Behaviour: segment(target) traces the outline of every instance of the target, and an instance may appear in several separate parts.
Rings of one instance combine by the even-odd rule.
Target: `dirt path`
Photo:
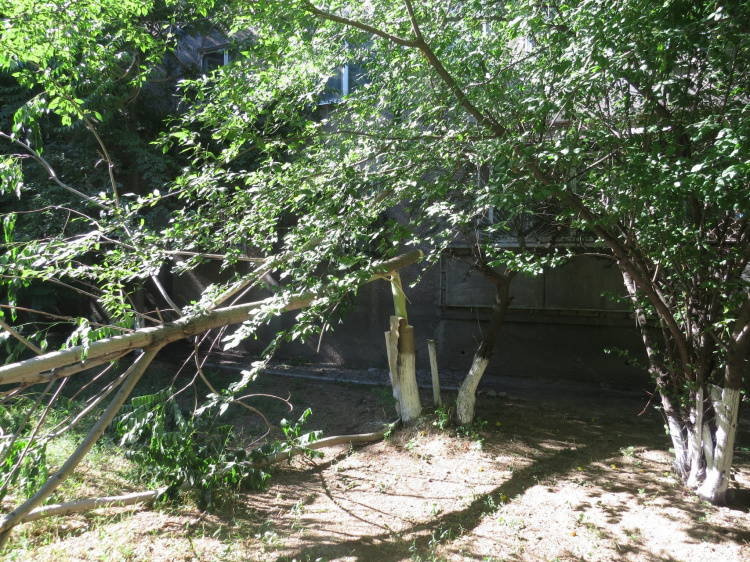
[[[285,560],[398,561],[402,560],[635,561],[668,561],[724,562],[750,560],[750,456],[748,423],[743,423],[738,441],[737,466],[731,506],[718,508],[707,505],[683,489],[670,473],[669,443],[658,411],[646,405],[648,397],[643,391],[608,391],[600,387],[512,379],[495,381],[478,397],[479,422],[472,431],[457,432],[453,427],[440,428],[440,417],[431,416],[419,427],[397,432],[389,441],[356,448],[340,447],[327,450],[323,459],[299,460],[279,468],[266,492],[231,494],[217,514],[201,514],[188,505],[152,510],[144,507],[110,511],[106,520],[83,516],[66,522],[71,531],[32,551],[35,560]],[[324,429],[325,435],[369,431],[392,419],[386,391],[376,387],[266,374],[258,388],[264,392],[290,393],[296,410],[312,407],[311,429]],[[50,532],[51,526],[39,523],[37,532]],[[422,404],[428,404],[432,393],[424,392]],[[276,421],[289,413],[272,412]]]

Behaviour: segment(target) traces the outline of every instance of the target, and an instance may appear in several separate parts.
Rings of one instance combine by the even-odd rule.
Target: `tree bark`
[[[473,423],[474,417],[476,390],[493,353],[495,345],[509,305],[509,289],[510,283],[516,272],[506,272],[503,276],[493,271],[491,277],[485,273],[496,285],[496,292],[489,329],[483,333],[481,345],[474,356],[470,370],[459,388],[456,407],[458,423],[462,425]]]
[[[706,470],[705,479],[697,491],[698,496],[713,504],[724,504],[726,500],[726,493],[730,478],[730,471],[732,464],[734,443],[737,429],[740,398],[741,394],[739,389],[712,387],[711,396],[716,417],[715,443],[711,461]]]
[[[414,334],[414,328],[408,325],[403,318],[398,318],[398,364],[397,368],[400,405],[400,413],[402,421],[406,426],[412,425],[420,416],[422,410],[416,376],[416,364]]]
[[[440,389],[439,372],[437,362],[437,354],[434,340],[428,340],[428,349],[430,361],[433,393],[433,400],[435,407],[440,407],[442,402]]]
[[[398,373],[398,364],[397,360],[398,354],[398,346],[397,339],[394,340],[394,335],[392,331],[385,332],[386,347],[389,370],[389,375],[392,388],[392,394],[395,401],[395,408],[398,416],[401,417],[401,397]]]
[[[475,412],[476,390],[478,385],[490,359],[478,353],[475,355],[469,372],[461,384],[459,388],[457,399],[457,418],[460,425],[472,424]]]

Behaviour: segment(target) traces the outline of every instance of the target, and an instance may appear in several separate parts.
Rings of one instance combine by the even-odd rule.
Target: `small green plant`
[[[522,519],[514,517],[505,517],[501,516],[498,518],[498,522],[501,526],[505,526],[513,528],[523,528],[524,526]]]
[[[487,495],[484,502],[486,509],[486,513],[493,514],[497,511],[498,507],[492,495]]]
[[[453,412],[452,406],[445,402],[435,411],[436,420],[431,424],[444,432],[451,422]]]
[[[628,458],[633,458],[635,455],[635,448],[632,446],[630,446],[626,448],[620,448],[620,453],[624,456]]]
[[[393,395],[391,387],[381,387],[379,386],[372,388],[371,392],[376,396],[376,403],[383,411],[384,416],[388,417],[390,415],[386,412],[392,412],[394,409],[397,401]]]
[[[299,500],[291,507],[290,512],[293,520],[290,526],[293,531],[303,531],[304,529],[301,521],[304,510],[303,500]]]
[[[458,438],[464,438],[473,442],[471,446],[477,450],[482,450],[484,438],[480,436],[479,432],[482,431],[487,424],[487,421],[480,418],[477,418],[474,423],[456,427],[456,434]]]

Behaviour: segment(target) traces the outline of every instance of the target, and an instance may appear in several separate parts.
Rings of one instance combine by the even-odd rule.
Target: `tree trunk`
[[[489,358],[483,356],[478,352],[474,357],[470,370],[459,388],[457,399],[457,417],[459,424],[464,425],[472,423],[474,417],[474,413],[477,387],[489,362]]]
[[[414,335],[414,328],[408,325],[405,319],[393,316],[391,320],[391,347],[396,340],[397,354],[396,371],[393,382],[395,393],[399,402],[399,412],[403,423],[407,426],[414,423],[419,418],[422,410],[416,376],[416,369]]]
[[[626,271],[622,270],[625,286],[635,308],[637,326],[642,337],[649,361],[649,370],[657,383],[674,453],[673,467],[675,472],[686,486],[697,491],[699,496],[714,504],[724,503],[732,457],[732,449],[737,426],[737,417],[739,402],[739,382],[741,378],[742,360],[728,361],[723,389],[712,385],[709,393],[702,376],[696,374],[697,381],[689,391],[690,399],[686,407],[678,407],[671,397],[670,388],[679,392],[681,388],[689,387],[692,378],[687,371],[688,367],[676,360],[668,369],[662,366],[662,361],[651,336],[651,330],[645,313],[636,295],[637,287],[633,279]],[[744,359],[745,345],[736,341],[733,350],[729,353],[730,357]],[[710,371],[707,365],[693,365],[694,372]],[[710,400],[705,400],[708,393]]]
[[[479,348],[474,356],[470,370],[459,388],[456,407],[458,423],[464,425],[472,423],[474,416],[476,390],[492,355],[497,338],[509,305],[509,285],[516,272],[507,271],[502,276],[491,270],[489,271],[482,271],[496,286],[496,294],[489,328],[487,332],[482,334],[482,341]]]
[[[722,504],[726,502],[726,493],[730,477],[730,473],[733,457],[733,449],[737,429],[740,398],[740,390],[736,389],[713,387],[711,391],[711,398],[716,416],[716,427],[713,440],[714,444],[711,458],[706,460],[705,478],[697,491],[699,497],[713,504]]]
[[[414,423],[420,416],[422,410],[416,376],[416,359],[415,355],[414,328],[408,324],[406,305],[407,300],[402,288],[399,272],[392,272],[390,278],[394,304],[395,315],[390,317],[390,333],[386,335],[389,365],[394,394],[398,402],[398,410],[403,424],[407,426]]]
[[[716,505],[725,504],[733,456],[733,450],[738,424],[741,394],[738,382],[741,378],[742,362],[728,361],[725,371],[724,386],[710,385],[706,388],[700,387],[694,391],[692,403],[686,408],[676,408],[666,394],[662,394],[662,405],[666,416],[675,456],[673,468],[687,487],[695,490],[699,497]]]

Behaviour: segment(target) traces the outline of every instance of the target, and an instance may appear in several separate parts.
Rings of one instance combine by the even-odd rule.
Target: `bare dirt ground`
[[[478,422],[472,430],[457,431],[454,426],[440,427],[441,417],[430,414],[418,427],[396,431],[389,440],[363,446],[330,448],[322,459],[300,459],[278,467],[267,491],[230,493],[217,513],[200,513],[190,502],[152,507],[123,508],[26,524],[15,533],[15,546],[5,554],[7,560],[116,560],[399,561],[403,560],[562,561],[675,561],[726,562],[750,560],[750,430],[744,421],[737,442],[734,480],[728,507],[711,507],[683,488],[670,472],[669,441],[659,414],[642,391],[603,390],[600,386],[509,379],[495,383],[477,399]],[[272,411],[275,423],[283,416],[296,418],[308,405],[313,411],[307,429],[323,429],[325,436],[373,431],[394,417],[384,388],[268,374],[259,383],[259,392],[289,395],[296,412]],[[117,468],[96,466],[94,459],[84,467],[95,480]],[[425,391],[422,404],[432,404],[431,392]],[[341,372],[341,378],[352,379],[353,373]],[[286,368],[298,374],[306,369]],[[81,485],[89,495],[91,484]]]

